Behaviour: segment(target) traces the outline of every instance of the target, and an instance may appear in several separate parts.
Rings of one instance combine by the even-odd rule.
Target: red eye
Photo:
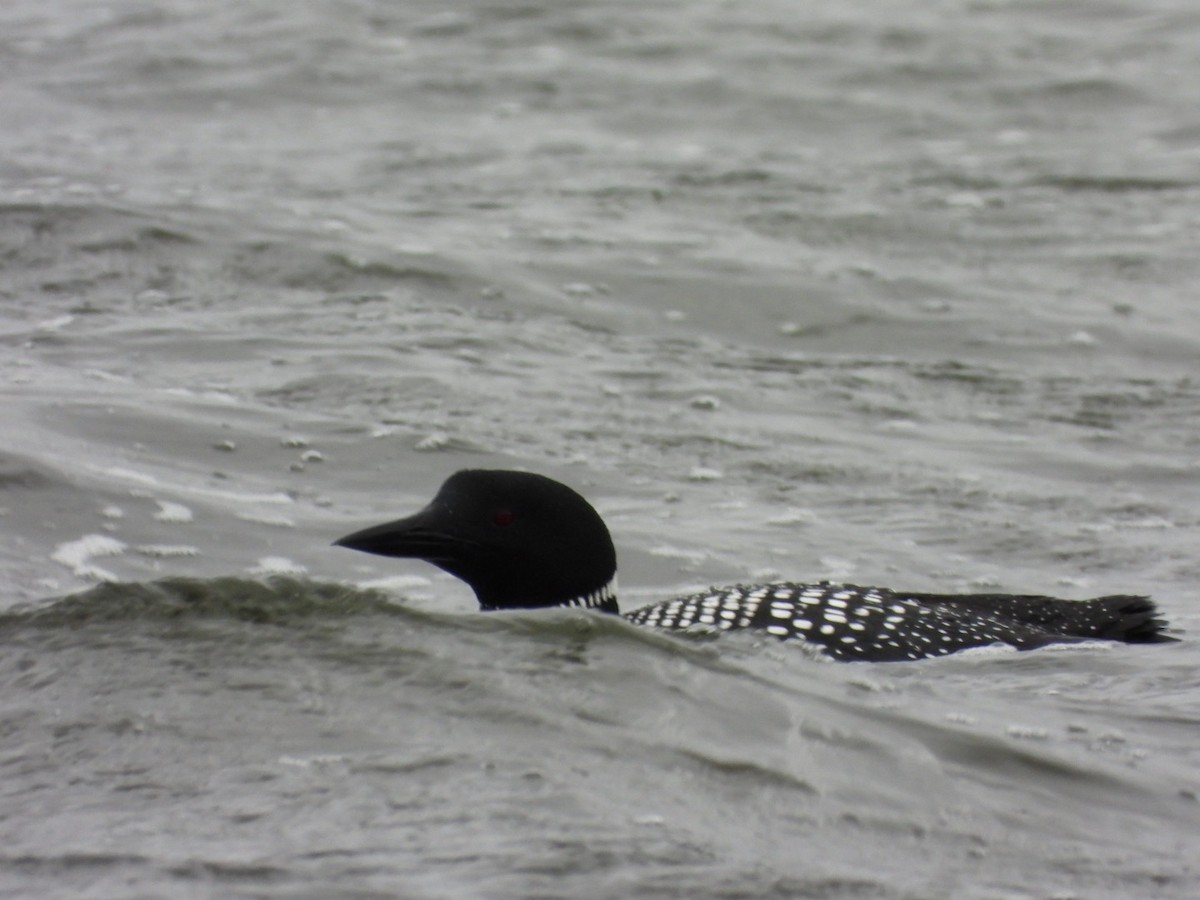
[[[495,524],[502,527],[505,527],[511,524],[515,520],[515,516],[510,510],[499,510],[494,515],[493,519]]]

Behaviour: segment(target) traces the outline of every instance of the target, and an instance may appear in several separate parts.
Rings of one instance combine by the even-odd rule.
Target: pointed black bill
[[[436,564],[452,561],[463,542],[448,535],[438,529],[433,521],[435,517],[431,509],[427,508],[412,516],[360,530],[336,540],[334,545],[372,554],[390,557],[423,559]]]

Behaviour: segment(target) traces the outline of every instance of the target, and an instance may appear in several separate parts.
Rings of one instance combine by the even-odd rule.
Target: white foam
[[[105,477],[134,482],[138,484],[158,488],[162,491],[237,502],[281,505],[295,502],[293,498],[285,492],[263,493],[247,493],[178,483],[166,484],[153,475],[121,467],[88,466],[90,471]]]
[[[1084,330],[1080,330],[1067,335],[1064,339],[1065,343],[1078,346],[1095,346],[1098,342],[1094,335]]]
[[[666,544],[662,544],[648,548],[646,552],[655,556],[679,558],[694,564],[700,563],[708,558],[708,552],[701,550],[684,548]]]
[[[285,528],[292,528],[296,527],[294,521],[286,517],[267,513],[247,512],[240,512],[235,515],[240,520],[257,524]]]
[[[446,448],[450,443],[450,436],[444,432],[439,431],[435,431],[420,440],[415,444],[414,449],[424,452],[437,451]]]
[[[656,827],[666,825],[666,820],[662,815],[654,814],[643,814],[632,818],[632,823],[639,826]]]
[[[1171,529],[1176,527],[1175,523],[1162,517],[1153,516],[1145,518],[1122,523],[1123,527],[1139,529]]]
[[[171,524],[181,524],[191,522],[194,518],[191,509],[181,504],[170,501],[158,500],[160,509],[153,517],[158,521]]]
[[[943,657],[940,659],[958,659],[956,660],[983,658],[993,658],[999,656],[1007,656],[1021,652],[1016,647],[1006,643],[998,642],[997,643],[965,648]]]
[[[198,399],[222,405],[231,406],[237,405],[241,402],[237,396],[228,392],[214,389],[196,390],[180,387],[162,389],[164,394]]]
[[[818,522],[820,517],[811,509],[791,507],[778,514],[767,519],[766,523],[770,525],[786,526],[797,525],[809,526]]]
[[[151,485],[155,485],[159,484],[158,480],[148,474],[139,472],[121,467],[88,467],[98,473],[125,480],[134,481],[141,484]]]
[[[258,560],[256,566],[250,570],[253,574],[276,575],[302,575],[307,574],[307,568],[284,557],[263,557]]]
[[[37,323],[36,328],[41,331],[54,332],[58,331],[70,324],[75,320],[75,315],[65,314],[54,318],[41,321]]]
[[[88,534],[76,540],[60,544],[51,555],[52,560],[70,569],[76,577],[105,581],[118,581],[117,576],[105,569],[92,565],[91,560],[96,557],[113,556],[123,554],[128,547],[122,542],[106,535]]]
[[[1048,731],[1044,728],[1019,725],[1012,724],[1006,728],[1006,733],[1011,737],[1028,740],[1048,740],[1050,735]]]
[[[396,575],[383,578],[357,582],[357,587],[366,590],[379,590],[387,592],[402,592],[416,588],[427,588],[432,586],[432,581],[422,576],[412,575]]]
[[[303,757],[285,755],[278,758],[278,763],[281,765],[306,768],[340,764],[347,760],[345,756],[338,754],[325,754]]]

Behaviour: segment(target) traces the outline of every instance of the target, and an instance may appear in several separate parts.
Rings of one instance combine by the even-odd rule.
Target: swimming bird
[[[1137,643],[1173,642],[1153,603],[1146,596],[1114,595],[1079,601],[1036,595],[923,593],[823,582],[813,583],[781,582],[723,587],[656,603],[624,615],[632,623],[666,629],[759,629],[774,637],[810,642],[835,659],[883,662],[942,656],[968,648],[1004,643],[1023,651],[1051,644],[1098,640]],[[482,610],[576,606],[618,615],[616,551],[604,521],[588,501],[568,486],[540,474],[503,470],[462,470],[449,477],[426,508],[409,517],[357,531],[336,541],[335,545],[383,556],[422,559],[465,581],[473,589]]]

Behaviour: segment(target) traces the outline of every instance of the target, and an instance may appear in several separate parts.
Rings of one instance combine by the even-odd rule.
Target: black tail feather
[[[1178,639],[1167,634],[1168,623],[1160,617],[1156,606],[1147,596],[1125,595],[1111,595],[1086,602],[1095,609],[1097,614],[1097,637],[1127,643],[1155,643],[1174,642]]]
[[[1174,642],[1178,639],[1167,634],[1168,623],[1160,617],[1157,607],[1149,597],[1136,595],[1113,595],[1078,601],[1035,595],[978,594],[963,595],[909,594],[923,602],[1014,620],[1041,630],[1049,634],[1132,643],[1155,643]]]

